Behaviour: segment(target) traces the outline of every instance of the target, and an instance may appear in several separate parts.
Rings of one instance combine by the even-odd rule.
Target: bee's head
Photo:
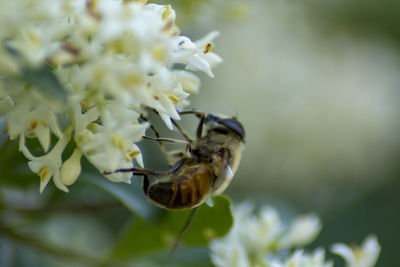
[[[231,133],[238,138],[242,142],[244,142],[245,135],[245,131],[243,125],[235,118],[237,117],[228,117],[221,115],[208,114],[205,120],[206,126],[207,124],[207,129],[210,130],[218,132],[224,134],[229,134]]]

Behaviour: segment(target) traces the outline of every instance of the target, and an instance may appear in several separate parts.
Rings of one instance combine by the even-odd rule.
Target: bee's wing
[[[213,191],[213,195],[217,195],[223,193],[223,192],[228,186],[233,178],[234,174],[231,167],[230,166],[227,161],[227,160],[224,159],[223,162],[223,169],[220,174],[216,179],[212,189]]]
[[[229,177],[229,180],[233,180],[232,179],[234,175],[234,174],[229,164],[227,162],[226,164],[225,171],[225,175],[228,179]]]
[[[214,202],[212,198],[212,196],[213,195],[209,194],[206,200],[205,201],[205,202],[209,207],[213,207],[214,206]]]

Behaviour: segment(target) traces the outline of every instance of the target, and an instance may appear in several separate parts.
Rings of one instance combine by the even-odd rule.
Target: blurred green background
[[[218,30],[222,34],[215,40],[215,50],[225,61],[214,70],[215,79],[201,75],[202,85],[199,94],[192,97],[192,107],[206,112],[237,115],[246,128],[246,146],[240,168],[226,194],[236,203],[248,200],[261,205],[272,205],[287,213],[315,212],[321,216],[324,228],[312,247],[323,246],[328,249],[334,242],[359,243],[370,233],[375,233],[383,248],[377,267],[396,266],[400,223],[400,182],[398,178],[400,171],[400,104],[400,3],[395,1],[317,1],[261,0],[243,1],[213,0],[193,1],[153,1],[170,4],[177,12],[177,22],[183,33],[195,40],[211,30]],[[93,186],[93,179],[80,179],[66,195],[49,184],[44,194],[38,195],[39,179],[30,174],[14,143],[7,144],[0,157],[2,214],[0,219],[6,221],[12,218],[14,224],[20,222],[27,232],[44,237],[54,243],[78,250],[92,257],[107,251],[123,238],[133,218],[129,210],[100,187]],[[3,236],[0,240],[0,266],[84,266],[93,260],[38,247],[34,240],[24,240],[20,235],[10,239]],[[200,266],[210,266],[206,249],[189,249],[177,251],[174,259],[182,264],[195,260]],[[159,168],[164,166],[156,145],[144,143],[145,163],[149,167]],[[135,194],[137,201],[146,205],[138,180],[129,187],[129,194]],[[192,118],[185,118],[182,123],[184,129],[194,129],[196,121]],[[161,216],[149,205],[144,208],[147,217]],[[132,266],[150,266],[145,256],[140,264],[137,260]],[[329,254],[338,263],[334,266],[343,266],[340,259]]]

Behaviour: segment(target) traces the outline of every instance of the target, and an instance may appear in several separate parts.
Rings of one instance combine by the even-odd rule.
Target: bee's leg
[[[200,138],[202,134],[203,126],[205,121],[206,115],[206,113],[198,111],[184,111],[180,112],[180,115],[194,114],[195,115],[199,118],[200,118],[200,120],[197,128],[196,135],[197,138]]]
[[[205,120],[205,115],[206,114],[202,113],[197,129],[196,134],[197,138],[201,138],[202,134],[203,127]]]
[[[192,221],[199,207],[198,205],[197,207],[193,208],[190,213],[183,227],[180,232],[171,249],[168,256],[167,261],[168,262],[174,252],[179,244],[184,235]]]
[[[174,125],[185,139],[190,143],[194,142],[193,141],[193,139],[189,136],[190,135],[186,133],[174,119],[171,119],[171,120]]]
[[[154,170],[142,168],[125,168],[119,169],[112,171],[104,171],[103,174],[105,175],[109,175],[113,173],[122,172],[130,172],[134,175],[139,175],[146,176],[151,175],[164,176],[169,175],[175,172],[184,164],[186,159],[181,159],[176,162],[165,171]]]
[[[205,118],[206,114],[206,113],[200,111],[190,110],[185,110],[187,111],[183,111],[179,112],[180,115],[184,115],[191,114],[195,115],[200,118],[200,117],[204,116]]]
[[[176,139],[166,138],[156,138],[145,136],[143,136],[143,139],[152,141],[156,141],[160,143],[164,142],[178,144],[190,145],[191,144],[187,141],[180,140]]]
[[[168,170],[168,174],[171,174],[177,171],[185,163],[185,159],[180,159],[182,160],[177,161],[174,165],[170,166]],[[147,190],[148,191],[150,186],[149,175],[147,174],[142,174],[143,176],[143,182],[142,187],[145,194],[147,194]]]
[[[169,166],[169,170],[168,170],[170,174],[171,174],[177,171],[184,165],[187,160],[186,158],[181,158],[181,159],[174,163],[173,165]]]
[[[155,140],[159,143],[160,147],[161,150],[164,155],[168,157],[169,154],[163,142],[159,140]],[[152,124],[150,124],[150,128],[153,132],[155,135],[157,139],[161,139],[161,137],[159,133],[156,129]],[[148,122],[149,121],[142,113],[140,116],[144,121]]]
[[[183,151],[181,150],[177,150],[175,151],[171,151],[169,152],[171,159],[180,159],[185,157],[186,155],[187,154]]]
[[[167,138],[156,138],[145,136],[141,137],[145,140],[156,141],[163,144],[162,147],[165,147],[163,143],[166,142],[166,143],[181,144],[185,145],[187,150],[188,146],[189,148],[191,143],[190,143],[187,141],[175,139]],[[181,158],[185,156],[185,154],[184,150],[180,149],[179,150],[171,151],[165,151],[164,155],[169,163],[176,161],[176,159]]]
[[[185,139],[190,143],[194,142],[193,141],[193,140],[190,136],[190,135],[185,132],[175,120],[171,118],[171,120],[174,125]],[[152,109],[154,113],[157,113],[155,114],[159,115],[159,112],[157,110],[153,109]],[[156,135],[158,138],[159,136],[158,134],[158,136]],[[152,130],[155,131],[155,129]]]
[[[134,175],[158,175],[160,176],[165,175],[169,175],[170,173],[170,171],[160,171],[147,169],[141,168],[121,168],[123,169],[119,169],[112,171],[104,171],[103,174],[105,175],[109,175],[113,173],[123,172],[130,172]]]

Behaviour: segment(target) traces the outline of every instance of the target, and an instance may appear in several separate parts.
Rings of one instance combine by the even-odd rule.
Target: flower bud
[[[69,159],[65,161],[61,168],[61,179],[64,184],[68,186],[73,184],[77,179],[81,171],[81,169],[80,160],[82,156],[82,152],[80,149],[76,148],[73,153]]]

